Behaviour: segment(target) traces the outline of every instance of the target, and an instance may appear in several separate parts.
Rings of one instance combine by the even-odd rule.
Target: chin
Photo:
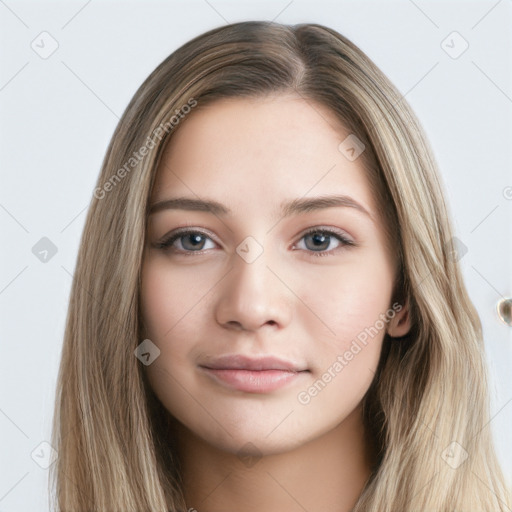
[[[224,436],[220,438],[203,439],[210,444],[220,450],[242,458],[247,457],[258,457],[276,455],[290,451],[306,443],[307,439],[296,439],[291,438],[286,435],[283,436],[273,435],[267,437],[267,435],[248,431],[250,432],[239,432],[233,436]]]
[[[319,430],[320,425],[299,425],[295,422],[287,423],[295,413],[292,413],[289,418],[283,420],[284,415],[279,416],[279,420],[269,422],[267,417],[265,423],[255,424],[254,417],[248,416],[242,421],[237,421],[232,418],[226,418],[221,426],[211,419],[196,425],[189,423],[185,428],[195,436],[216,449],[238,456],[260,456],[275,455],[293,450],[317,437],[324,432]]]

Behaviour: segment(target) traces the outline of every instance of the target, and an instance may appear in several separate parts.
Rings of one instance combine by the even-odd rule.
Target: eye
[[[172,233],[161,241],[153,245],[157,248],[164,250],[169,250],[173,249],[173,252],[186,253],[198,252],[202,250],[211,248],[213,247],[205,247],[205,239],[212,239],[205,233],[195,230],[181,230],[176,232]],[[179,242],[180,247],[176,247],[175,242]]]
[[[200,253],[204,250],[215,248],[215,242],[205,233],[201,231],[188,229],[182,229],[169,235],[161,241],[154,244],[157,249],[169,251],[186,255],[191,255],[191,253]],[[355,243],[340,232],[329,229],[317,228],[312,228],[303,234],[299,241],[305,240],[306,251],[311,252],[313,256],[325,256],[330,255],[348,246],[355,246]],[[213,247],[205,247],[207,239],[213,243]],[[334,241],[338,244],[332,247]]]
[[[328,256],[347,246],[355,246],[355,243],[347,237],[341,232],[320,228],[312,228],[302,235],[301,239],[299,241],[305,240],[306,250],[313,253],[312,256]],[[334,241],[338,241],[336,246],[332,248]]]

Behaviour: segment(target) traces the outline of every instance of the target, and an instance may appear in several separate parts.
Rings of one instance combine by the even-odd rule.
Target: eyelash
[[[354,242],[346,237],[340,232],[329,229],[316,227],[308,230],[302,234],[298,241],[311,234],[320,234],[334,237],[341,242],[342,246],[326,251],[317,251],[305,250],[315,257],[321,257],[333,255],[344,248],[357,245]],[[171,251],[173,243],[178,239],[187,235],[198,234],[211,239],[211,237],[205,232],[194,229],[185,229],[172,233],[161,241],[154,244],[155,248],[166,251],[173,252],[187,256],[201,255],[203,251],[177,250]]]

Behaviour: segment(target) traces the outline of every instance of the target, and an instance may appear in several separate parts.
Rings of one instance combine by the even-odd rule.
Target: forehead
[[[362,157],[350,161],[338,146],[351,134],[327,107],[294,95],[275,95],[262,98],[229,98],[216,101],[206,106],[199,106],[182,121],[165,150],[158,169],[151,202],[182,195],[208,196],[228,205],[235,213],[254,208],[254,214],[266,211],[276,213],[277,205],[285,200],[331,194],[344,194],[356,198],[370,213],[376,209],[369,187]]]

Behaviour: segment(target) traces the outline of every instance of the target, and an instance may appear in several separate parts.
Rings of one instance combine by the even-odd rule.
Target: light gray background
[[[143,80],[170,53],[192,37],[225,23],[253,19],[274,20],[285,23],[316,22],[332,27],[359,45],[399,88],[418,115],[431,142],[442,173],[456,227],[456,237],[469,249],[461,261],[468,289],[482,319],[491,375],[493,418],[490,423],[509,482],[512,470],[512,388],[509,381],[512,362],[512,330],[499,321],[495,308],[500,297],[512,296],[512,143],[512,6],[510,0],[490,1],[313,1],[295,0],[245,2],[206,0],[154,2],[109,2],[105,1],[23,2],[0,0],[1,67],[0,72],[0,143],[2,255],[0,294],[2,344],[0,402],[0,512],[47,510],[47,471],[34,462],[48,457],[49,447],[39,444],[49,439],[55,387],[70,288],[85,215],[110,137],[126,105]],[[31,250],[45,236],[57,247],[57,253],[42,263]],[[39,55],[58,43],[58,49],[45,59]],[[470,47],[455,59],[465,42],[451,32],[457,31]]]

